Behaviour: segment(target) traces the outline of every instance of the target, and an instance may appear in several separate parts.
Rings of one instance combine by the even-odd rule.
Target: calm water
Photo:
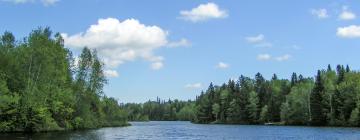
[[[341,128],[319,127],[280,126],[265,126],[243,125],[206,125],[192,124],[189,122],[155,122],[131,122],[132,126],[115,128],[105,128],[92,130],[68,132],[39,133],[34,135],[12,134],[0,134],[0,140],[24,139],[45,140],[64,140],[68,139],[72,140],[107,139],[154,139],[158,140],[165,139],[172,139],[170,140],[179,139],[193,140],[202,139],[207,140],[236,139],[243,140],[241,139],[259,140],[312,140],[360,140],[360,128]]]

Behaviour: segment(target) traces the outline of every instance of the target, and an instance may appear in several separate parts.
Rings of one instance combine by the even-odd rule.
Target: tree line
[[[53,34],[49,28],[39,28],[32,31],[29,36],[17,41],[12,33],[6,31],[0,38],[0,132],[24,131],[29,132],[94,128],[106,126],[120,126],[127,125],[127,120],[133,121],[162,120],[190,120],[196,123],[262,124],[267,123],[275,123],[291,125],[342,126],[360,126],[360,72],[351,70],[349,66],[338,65],[333,70],[330,65],[326,70],[318,70],[317,75],[312,78],[293,73],[290,79],[279,79],[275,73],[270,80],[266,80],[260,73],[255,74],[255,78],[240,76],[238,80],[231,80],[219,86],[211,83],[207,90],[202,92],[194,101],[162,100],[158,97],[156,101],[149,101],[140,104],[130,103],[120,105],[116,99],[106,96],[103,91],[103,87],[107,82],[103,70],[104,65],[99,59],[95,50],[84,47],[76,63],[71,51],[64,47],[64,41],[59,33]]]
[[[127,116],[125,111],[121,109],[116,99],[104,95],[103,88],[107,81],[102,70],[104,65],[99,59],[96,52],[85,47],[82,51],[77,65],[71,52],[64,47],[64,41],[59,33],[53,34],[49,28],[39,28],[30,32],[29,36],[17,41],[11,32],[5,32],[0,38],[0,132],[26,131],[27,132],[95,128],[105,126],[118,126],[127,125]]]
[[[156,101],[152,101],[150,100],[144,103],[128,103],[123,106],[123,107],[126,111],[128,114],[128,120],[131,121],[179,121],[177,120],[184,121],[190,121],[194,119],[195,117],[195,105],[194,101],[189,100],[187,101],[171,100],[166,101],[161,99],[157,97]]]
[[[349,66],[338,65],[334,71],[329,64],[326,70],[318,70],[317,75],[313,78],[306,78],[301,75],[293,73],[290,79],[279,79],[275,73],[270,80],[266,80],[260,73],[256,74],[254,79],[241,75],[237,81],[231,80],[219,86],[214,85],[211,83],[207,90],[196,97],[196,108],[194,122],[199,123],[214,123],[249,124],[256,124],[273,123],[291,125],[337,126],[360,126],[360,73],[356,71],[352,71]]]

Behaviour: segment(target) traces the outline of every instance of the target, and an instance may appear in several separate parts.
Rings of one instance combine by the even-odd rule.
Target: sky
[[[338,64],[350,65],[352,69],[359,70],[360,66],[360,1],[354,0],[329,0],[323,1],[305,0],[299,1],[277,0],[273,1],[253,0],[242,0],[236,1],[224,0],[218,1],[194,0],[88,0],[0,0],[0,32],[10,31],[19,39],[27,36],[31,30],[41,27],[49,27],[55,32],[61,33],[65,41],[65,46],[78,55],[84,46],[96,49],[105,66],[104,71],[109,81],[104,90],[106,95],[113,97],[124,103],[133,102],[139,103],[158,98],[167,99],[179,99],[183,100],[194,99],[202,90],[206,90],[210,82],[221,84],[229,79],[236,79],[241,75],[253,77],[259,71],[268,80],[274,72],[281,78],[289,78],[293,72],[312,77],[316,74],[316,70],[326,68],[329,63],[334,67]]]

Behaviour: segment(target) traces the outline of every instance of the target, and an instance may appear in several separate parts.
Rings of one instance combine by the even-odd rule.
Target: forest
[[[197,97],[195,102],[196,106],[196,116],[193,121],[196,123],[217,123],[240,124],[268,124],[291,125],[335,126],[360,126],[360,73],[356,71],[352,71],[349,66],[337,65],[336,69],[332,69],[329,64],[327,70],[319,70],[314,78],[306,78],[293,72],[290,80],[284,79],[279,79],[275,73],[270,80],[266,80],[260,73],[256,74],[254,79],[241,75],[237,81],[231,80],[220,86],[216,86],[211,83],[207,90]]]
[[[64,41],[59,33],[53,34],[49,28],[39,28],[34,30],[25,38],[16,40],[13,34],[9,32],[4,32],[0,39],[0,132],[31,132],[65,130],[71,130],[112,126],[124,126],[129,125],[127,121],[190,121],[196,123],[249,124],[309,125],[320,126],[360,126],[360,73],[352,70],[348,65],[337,65],[334,70],[329,64],[327,69],[318,70],[315,77],[305,77],[294,72],[290,79],[279,79],[275,73],[270,80],[265,79],[259,72],[252,78],[241,75],[237,80],[230,79],[227,83],[220,85],[211,84],[206,91],[201,92],[194,101],[164,100],[157,98],[155,102],[150,100],[144,103],[133,103],[121,104],[114,98],[105,96],[102,88],[108,83],[103,71],[104,64],[97,55],[97,51],[84,47],[76,62],[72,52],[64,46]]]
[[[17,41],[11,32],[5,32],[1,37],[0,48],[0,132],[33,132],[44,131],[67,130],[104,127],[107,126],[121,126],[128,125],[126,112],[120,107],[118,101],[113,98],[105,96],[103,92],[103,87],[107,82],[103,72],[104,65],[99,59],[96,52],[85,47],[79,57],[79,62],[76,64],[71,52],[64,45],[64,41],[59,33],[52,35],[52,31],[48,28],[39,28],[34,30],[26,37]]]
[[[128,113],[128,120],[131,121],[185,121],[192,121],[195,117],[195,105],[194,101],[189,100],[187,101],[180,101],[176,99],[173,101],[169,98],[168,101],[162,100],[158,97],[156,101],[150,101],[150,100],[144,103],[128,103],[123,106],[124,110]]]

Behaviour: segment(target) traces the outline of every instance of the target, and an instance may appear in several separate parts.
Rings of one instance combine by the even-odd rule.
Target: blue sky
[[[266,78],[270,78],[273,73],[277,73],[280,78],[289,78],[293,71],[308,76],[313,76],[317,69],[326,68],[327,64],[348,64],[354,69],[360,69],[360,25],[359,21],[360,11],[360,1],[321,1],[305,0],[296,2],[287,0],[267,1],[253,0],[231,1],[180,0],[176,1],[160,0],[127,1],[107,0],[0,0],[0,32],[11,31],[18,37],[26,37],[31,30],[41,26],[49,26],[53,31],[62,33],[65,39],[66,46],[78,54],[82,46],[86,46],[98,50],[100,56],[105,62],[109,83],[105,88],[105,93],[118,99],[122,102],[142,102],[158,97],[166,99],[175,98],[184,100],[193,99],[212,82],[219,84],[225,82],[230,78],[236,78],[242,74],[251,77],[257,72],[261,72]]]

